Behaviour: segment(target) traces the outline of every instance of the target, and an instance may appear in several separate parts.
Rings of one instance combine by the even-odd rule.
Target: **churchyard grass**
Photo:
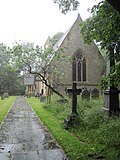
[[[14,96],[9,96],[9,98],[6,98],[3,100],[0,99],[0,123],[3,121],[8,111],[15,100],[17,98]]]
[[[115,160],[120,159],[120,153],[119,149],[120,145],[120,118],[118,117],[108,117],[108,114],[103,111],[103,97],[99,97],[101,98],[97,100],[90,100],[92,101],[78,99],[78,106],[77,106],[79,117],[77,120],[77,126],[72,126],[69,130],[65,130],[63,122],[64,122],[64,118],[65,118],[70,114],[71,110],[71,102],[70,98],[69,101],[65,103],[61,103],[57,101],[57,97],[53,96],[52,99],[51,104],[44,103],[40,103],[39,99],[37,99],[33,97],[28,99],[29,104],[30,104],[38,116],[47,127],[57,141],[62,147],[69,158],[71,160],[87,160],[100,159]]]

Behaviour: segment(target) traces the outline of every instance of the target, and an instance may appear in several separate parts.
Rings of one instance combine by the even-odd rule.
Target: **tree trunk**
[[[51,90],[56,94],[62,98],[62,99],[66,99],[65,98],[61,93],[56,90],[49,84],[48,83],[46,79],[46,77],[41,74],[36,72],[32,72],[32,70],[31,66],[29,66],[30,70],[29,71],[30,74],[38,75],[40,77],[42,82]]]
[[[109,83],[113,85],[110,86],[110,93],[109,97],[110,95],[109,109],[109,114],[111,117],[112,113],[114,115],[118,115],[120,111],[119,106],[119,91],[114,85],[111,81],[111,78],[110,81],[112,83]],[[115,66],[115,62],[114,51],[114,46],[112,46],[109,48],[110,56],[110,71],[112,67]],[[114,79],[113,81],[115,81]]]

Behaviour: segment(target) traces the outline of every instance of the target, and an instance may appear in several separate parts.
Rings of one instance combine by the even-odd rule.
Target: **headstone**
[[[109,90],[105,90],[104,95],[104,111],[109,111],[110,99],[110,92],[109,94],[110,91]]]
[[[70,98],[72,95],[72,89],[68,88],[65,88],[66,95]]]
[[[40,102],[45,102],[47,98],[46,96],[41,96],[40,98]]]
[[[7,92],[3,94],[4,99],[5,98],[9,98],[9,94]]]
[[[99,90],[96,88],[94,88],[91,93],[91,98],[94,99],[98,99],[99,97]]]
[[[113,90],[109,88],[108,89],[104,91],[104,111],[109,111],[109,115],[111,116],[112,114],[119,115],[120,111],[119,106],[119,96],[120,90],[114,88]]]
[[[82,97],[81,95],[82,99],[84,99],[90,100],[90,90],[89,92],[86,88],[82,93]]]

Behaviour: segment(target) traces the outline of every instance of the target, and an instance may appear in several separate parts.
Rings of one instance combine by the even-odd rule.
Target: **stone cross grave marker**
[[[72,112],[69,118],[68,119],[64,119],[64,128],[67,129],[68,129],[71,124],[74,123],[74,120],[77,115],[78,115],[77,110],[77,95],[80,95],[81,91],[81,89],[77,89],[77,87],[76,83],[73,83],[72,88],[70,92],[72,93]]]
[[[73,83],[72,90],[72,113],[78,114],[77,111],[77,95],[80,95],[81,89],[77,89],[77,87],[76,83]]]
[[[9,98],[9,94],[6,92],[3,94],[4,98]]]
[[[93,99],[98,99],[99,97],[99,90],[96,88],[94,88],[91,93],[92,100]]]
[[[90,90],[89,92],[86,88],[82,93],[81,97],[83,98],[81,99],[85,99],[90,100]]]
[[[76,110],[77,102],[77,95],[80,95],[81,91],[81,89],[77,89],[77,87],[76,83],[73,83],[72,88],[73,89],[68,88],[70,89],[66,89],[66,93],[69,93],[67,94],[72,96],[72,113],[76,113],[77,115],[77,108]]]

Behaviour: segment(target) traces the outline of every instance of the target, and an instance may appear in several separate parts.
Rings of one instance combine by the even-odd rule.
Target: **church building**
[[[66,91],[72,89],[72,86],[73,82],[77,84],[77,88],[82,90],[82,91],[86,89],[90,91],[94,89],[98,89],[99,91],[99,85],[101,78],[105,73],[106,69],[106,66],[105,61],[100,52],[96,44],[93,42],[89,45],[84,43],[80,29],[80,24],[82,20],[79,14],[78,14],[77,18],[73,24],[60,38],[53,47],[53,51],[59,55],[61,57],[56,60],[53,56],[50,62],[51,68],[50,77],[52,77],[51,82],[53,87],[61,93],[65,95]],[[48,93],[48,88],[40,81],[36,78],[35,77],[31,80],[28,76],[24,81],[26,86],[26,94],[30,94],[35,95],[39,93],[43,95],[47,95]],[[51,40],[49,36],[44,46],[45,49],[50,46],[51,46]]]
[[[82,20],[79,14],[78,14],[77,18],[73,24],[66,32],[57,42],[54,46],[53,49],[55,52],[59,52],[61,49],[62,53],[58,53],[60,54],[66,59],[70,59],[71,57],[71,60],[67,60],[61,63],[58,59],[58,65],[56,65],[57,68],[61,74],[60,79],[57,75],[57,79],[54,79],[53,83],[57,81],[60,82],[57,86],[57,88],[59,91],[63,92],[65,88],[70,89],[68,88],[72,88],[72,84],[73,82],[77,83],[77,88],[86,89],[90,90],[95,88],[99,89],[99,85],[102,75],[105,74],[105,62],[98,48],[94,42],[93,42],[89,45],[84,43],[82,37],[80,29],[80,24]],[[54,60],[51,62],[54,63]]]

